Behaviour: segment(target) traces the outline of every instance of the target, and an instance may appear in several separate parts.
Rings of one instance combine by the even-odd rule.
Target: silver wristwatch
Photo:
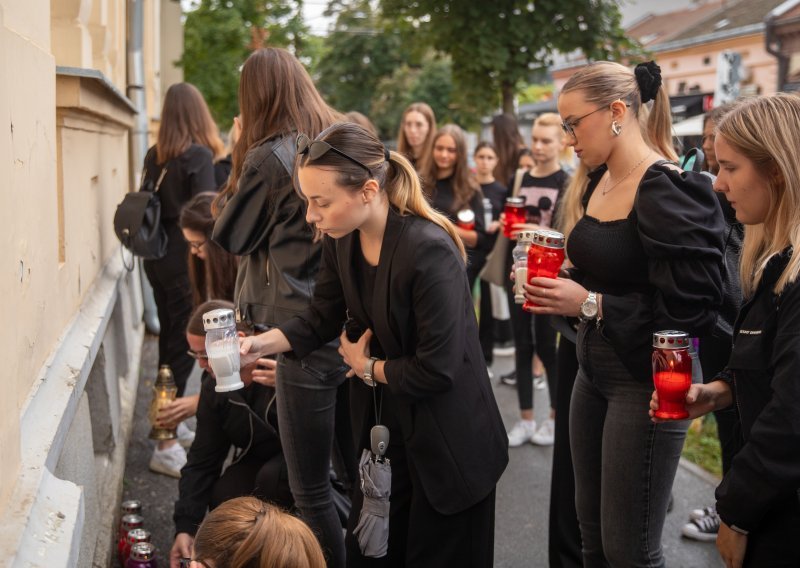
[[[579,319],[583,322],[589,322],[597,319],[599,308],[597,301],[597,294],[594,292],[590,292],[580,307]]]
[[[373,377],[374,367],[375,362],[378,360],[376,357],[371,357],[366,360],[365,366],[363,380],[368,386],[374,387],[376,386],[376,382]]]

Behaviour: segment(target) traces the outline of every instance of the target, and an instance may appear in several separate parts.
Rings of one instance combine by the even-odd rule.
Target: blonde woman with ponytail
[[[297,188],[307,203],[306,219],[322,234],[323,256],[311,308],[275,329],[242,341],[243,364],[264,355],[292,350],[298,358],[338,336],[345,363],[350,367],[352,419],[358,452],[370,448],[370,431],[377,421],[389,428],[391,440],[387,453],[392,469],[387,566],[414,565],[492,567],[495,485],[507,463],[507,439],[481,352],[476,319],[467,278],[463,244],[453,225],[427,203],[415,170],[404,156],[387,150],[377,138],[356,124],[335,124],[313,139],[298,137]],[[370,550],[363,551],[353,533],[362,509],[362,492],[355,491],[346,541],[349,566],[371,565]]]
[[[632,69],[613,62],[596,62],[573,74],[559,95],[558,106],[568,143],[582,162],[601,166],[584,176],[589,179],[581,198],[582,213],[570,231],[566,252],[573,266],[569,278],[534,278],[525,294],[538,305],[532,313],[565,315],[582,319],[577,334],[578,371],[570,405],[570,441],[576,482],[576,505],[582,538],[584,566],[665,566],[661,537],[670,494],[688,422],[652,423],[647,414],[652,391],[651,342],[653,332],[670,329],[685,331],[695,337],[712,331],[722,299],[721,268],[725,221],[707,176],[682,171],[670,163],[676,159],[670,138],[669,102],[656,62],[643,63]]]
[[[800,366],[800,199],[800,97],[781,93],[740,102],[717,124],[714,144],[719,170],[714,188],[723,194],[735,210],[737,220],[746,226],[741,258],[740,275],[744,300],[734,331],[732,352],[726,369],[706,384],[691,386],[686,398],[690,418],[734,406],[739,435],[731,464],[716,492],[716,509],[720,522],[716,545],[727,567],[799,567],[800,551],[796,543],[800,530],[800,382],[797,371]],[[650,406],[653,412],[659,407],[655,392]]]

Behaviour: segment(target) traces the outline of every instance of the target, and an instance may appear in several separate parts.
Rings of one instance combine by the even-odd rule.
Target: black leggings
[[[144,260],[144,268],[153,290],[160,326],[158,343],[159,349],[159,365],[170,365],[178,390],[177,396],[182,396],[189,376],[194,366],[194,359],[187,354],[189,347],[186,338],[186,327],[192,312],[192,300],[187,263],[188,248],[179,229],[173,225],[167,225],[169,243],[166,256],[159,260]]]
[[[534,316],[514,302],[513,290],[507,287],[515,345],[515,360],[517,380],[517,388],[520,410],[533,410],[533,382],[532,363],[534,352],[538,353],[546,371],[551,404],[551,408],[555,409],[557,375],[556,352],[556,331],[551,325],[547,316]]]

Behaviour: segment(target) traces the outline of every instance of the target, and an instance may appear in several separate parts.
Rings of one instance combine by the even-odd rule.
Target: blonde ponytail
[[[411,164],[403,155],[396,152],[389,152],[387,177],[383,186],[387,194],[389,201],[398,211],[402,215],[411,214],[428,220],[440,226],[453,240],[461,255],[462,259],[466,262],[466,252],[462,241],[455,228],[448,218],[434,209],[427,200],[423,192],[420,179],[416,171]]]
[[[665,87],[662,85],[659,89],[650,109],[646,127],[646,140],[649,146],[654,149],[669,160],[674,162],[678,160],[678,156],[672,143],[672,131],[671,108],[669,102],[669,97]]]

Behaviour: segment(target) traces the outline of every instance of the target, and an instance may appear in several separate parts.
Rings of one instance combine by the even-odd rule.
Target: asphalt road
[[[547,566],[547,525],[552,448],[528,445],[511,450],[509,465],[498,486],[497,497],[495,564],[496,568],[535,568]],[[177,495],[177,480],[150,472],[147,466],[155,443],[147,439],[150,426],[147,420],[147,410],[151,396],[151,387],[157,371],[157,346],[155,338],[147,337],[143,351],[141,374],[134,419],[135,423],[126,463],[123,498],[142,500],[146,529],[152,532],[152,540],[157,548],[159,565],[165,568],[174,533],[172,522],[173,503]],[[680,528],[686,521],[690,510],[713,502],[713,484],[681,466],[674,487],[675,507],[668,516],[663,541],[668,567],[673,568],[715,568],[723,566],[713,545],[680,538]],[[513,388],[501,385],[494,381],[497,400],[507,427],[511,427],[518,417],[516,393]],[[544,419],[550,406],[546,390],[535,390],[535,411],[537,420]],[[496,377],[512,368],[512,357],[497,357],[492,369]],[[195,373],[190,379],[187,393],[196,392],[199,387],[199,374]]]

